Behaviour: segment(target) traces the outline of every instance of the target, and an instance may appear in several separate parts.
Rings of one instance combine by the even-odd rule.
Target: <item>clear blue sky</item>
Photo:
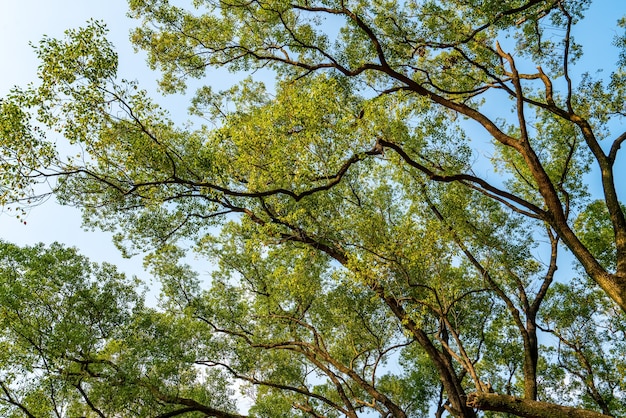
[[[23,85],[35,80],[37,62],[28,42],[36,42],[44,35],[61,37],[65,29],[82,25],[90,18],[100,19],[106,22],[110,30],[110,37],[120,53],[120,72],[130,78],[137,78],[148,88],[154,87],[153,75],[146,71],[143,56],[134,54],[128,40],[128,33],[134,22],[126,17],[126,0],[3,0],[0,19],[0,95],[4,94],[14,85]],[[109,261],[119,265],[126,272],[142,275],[141,259],[123,260],[111,243],[110,236],[100,232],[84,232],[81,228],[80,212],[75,209],[60,207],[50,200],[44,205],[31,210],[25,227],[6,214],[0,215],[0,238],[20,244],[57,241],[76,246],[85,254],[95,261]],[[585,61],[592,65],[587,70],[594,71],[606,65],[609,70],[616,60],[615,51],[610,45],[612,37],[616,34],[615,23],[618,17],[626,14],[626,0],[597,0],[590,10],[588,22],[575,31],[576,39],[583,41],[587,49]]]

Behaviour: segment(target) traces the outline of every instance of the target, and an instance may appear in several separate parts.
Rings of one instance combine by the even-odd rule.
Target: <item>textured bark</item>
[[[523,366],[524,376],[524,395],[525,399],[536,400],[538,391],[537,384],[537,366],[539,357],[538,350],[538,343],[535,323],[534,318],[527,320],[527,328],[521,331],[525,333],[524,340],[524,362]]]
[[[513,397],[513,396],[490,393],[476,392],[468,395],[468,406],[484,411],[492,411],[509,413],[520,417],[535,418],[607,418],[608,416],[598,412],[558,405],[551,403]]]

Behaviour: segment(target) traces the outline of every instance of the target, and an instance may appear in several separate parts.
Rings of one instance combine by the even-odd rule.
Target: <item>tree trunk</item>
[[[538,353],[538,342],[537,340],[536,329],[533,318],[532,320],[527,320],[527,326],[525,331],[527,335],[527,341],[525,341],[524,354],[524,397],[528,400],[537,400],[537,375]]]

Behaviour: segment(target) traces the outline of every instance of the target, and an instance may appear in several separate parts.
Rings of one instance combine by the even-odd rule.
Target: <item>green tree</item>
[[[117,242],[126,253],[149,251],[148,263],[164,285],[164,311],[150,313],[121,341],[137,364],[122,381],[137,382],[119,402],[185,404],[210,416],[228,416],[232,409],[226,388],[234,381],[252,389],[252,416],[356,416],[368,410],[383,416],[414,416],[427,411],[465,417],[494,413],[539,417],[621,415],[624,411],[623,345],[619,342],[626,306],[626,220],[616,192],[614,167],[625,135],[611,132],[624,114],[624,75],[626,36],[615,39],[622,55],[613,72],[601,79],[584,74],[576,86],[572,71],[583,54],[573,36],[589,2],[536,0],[491,2],[456,1],[396,2],[360,1],[196,1],[187,10],[163,0],[131,0],[129,13],[142,22],[131,39],[148,53],[149,66],[162,72],[161,87],[167,94],[184,92],[191,78],[202,79],[211,67],[224,67],[233,71],[272,70],[277,78],[270,88],[251,78],[219,93],[201,85],[191,100],[192,122],[180,126],[134,82],[118,79],[116,55],[100,22],[67,32],[66,40],[44,39],[38,47],[40,83],[15,90],[0,103],[4,203],[27,201],[42,195],[34,183],[56,179],[51,191],[64,203],[81,206],[86,224],[116,232]],[[186,268],[175,263],[188,244],[220,265],[206,290]],[[580,267],[580,280],[553,286],[562,246],[571,251]],[[603,194],[592,203],[582,176],[596,166]],[[211,396],[197,369],[213,371],[224,405]],[[49,132],[57,132],[76,153],[54,148]],[[180,381],[182,398],[158,386]],[[391,372],[380,366],[386,361],[397,363]],[[555,339],[540,347],[540,334]],[[561,36],[546,35],[556,27]]]
[[[54,244],[47,248],[42,245],[22,248],[2,242],[0,246],[0,343],[2,347],[0,358],[0,412],[7,417],[37,417],[174,416],[196,411],[206,414],[233,409],[233,403],[229,399],[230,390],[218,373],[208,373],[200,379],[193,365],[204,338],[192,322],[184,321],[179,312],[161,312],[145,307],[143,297],[138,291],[138,279],[129,280],[112,266],[93,264],[74,250]],[[220,412],[219,417],[235,417],[240,415]]]

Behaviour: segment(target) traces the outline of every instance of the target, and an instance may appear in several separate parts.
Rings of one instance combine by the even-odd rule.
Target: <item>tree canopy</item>
[[[626,52],[625,17],[616,23],[616,63],[604,63],[605,74],[584,73],[584,52],[573,36],[591,2],[578,0],[439,1],[319,0],[196,0],[183,7],[165,0],[129,0],[129,14],[139,21],[131,42],[147,53],[149,67],[160,72],[161,105],[135,82],[118,76],[118,58],[101,21],[68,31],[64,39],[44,38],[35,48],[40,60],[38,83],[13,89],[0,103],[0,203],[23,208],[49,195],[82,209],[85,225],[114,232],[118,246],[127,255],[147,251],[146,263],[163,288],[159,306],[147,307],[137,285],[107,265],[92,265],[75,251],[57,245],[20,248],[5,243],[0,246],[0,294],[1,302],[0,409],[6,416],[313,417],[382,417],[447,416],[593,417],[626,415],[626,220],[616,181],[623,129]],[[220,90],[209,82],[217,67],[249,75],[238,84]],[[189,99],[189,122],[179,123],[167,110],[168,94]],[[214,267],[207,282],[182,260],[189,250]],[[554,280],[557,268],[572,269],[566,280]],[[574,268],[561,256],[565,249],[575,257]],[[590,190],[591,179],[602,185],[599,192]]]

